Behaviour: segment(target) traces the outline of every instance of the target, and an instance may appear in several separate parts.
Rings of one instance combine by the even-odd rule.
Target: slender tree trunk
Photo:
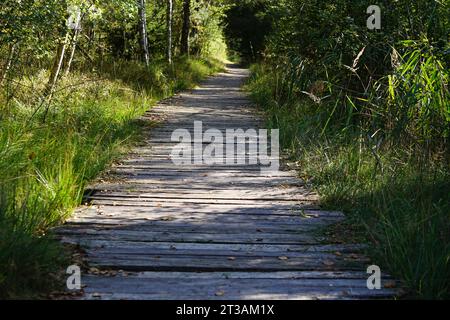
[[[69,74],[73,60],[77,44],[78,40],[78,36],[80,32],[80,28],[79,30],[78,28],[74,30],[74,32],[71,43],[71,49],[70,54],[67,61],[66,66],[65,74],[66,76]]]
[[[189,43],[190,23],[190,0],[184,0],[183,13],[183,23],[181,41],[181,54],[184,55],[189,55]]]
[[[69,37],[69,32],[67,32],[64,41],[59,44],[55,58],[54,63],[51,70],[51,74],[44,94],[51,97],[53,93],[55,86],[56,86],[59,75],[60,74],[63,62]]]
[[[5,80],[12,65],[12,61],[13,62],[17,44],[18,43],[14,43],[10,45],[8,57],[6,62],[4,66],[0,72],[0,87],[4,81]]]
[[[145,0],[137,0],[138,5],[139,25],[140,40],[141,46],[141,51],[142,59],[148,67],[149,63],[149,58],[148,41],[147,32],[146,13]]]
[[[172,34],[173,14],[173,0],[167,0],[167,57],[169,64],[172,64],[172,46],[173,48],[172,42],[173,42],[172,38]]]

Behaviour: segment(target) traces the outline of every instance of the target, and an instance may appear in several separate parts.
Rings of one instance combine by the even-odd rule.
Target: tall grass
[[[268,127],[280,128],[281,144],[297,163],[301,175],[310,181],[322,196],[322,205],[327,208],[344,210],[349,220],[361,230],[370,244],[368,252],[374,262],[390,273],[404,281],[411,297],[428,298],[448,298],[450,290],[450,184],[448,132],[450,125],[449,112],[448,69],[443,68],[439,57],[420,44],[412,48],[409,43],[409,49],[402,55],[396,56],[395,67],[392,73],[368,85],[366,93],[349,92],[342,88],[335,88],[329,79],[311,81],[307,66],[300,61],[293,61],[288,70],[280,67],[268,65],[255,65],[252,69],[252,76],[247,86],[255,102],[266,111]]]
[[[1,105],[0,128],[0,297],[6,298],[29,296],[50,289],[57,274],[63,270],[67,260],[61,246],[52,239],[51,228],[61,223],[70,216],[71,210],[80,203],[86,184],[94,178],[138,137],[142,124],[135,120],[140,114],[149,109],[154,101],[167,96],[178,90],[192,87],[198,80],[221,68],[219,61],[200,59],[184,59],[176,61],[175,66],[167,66],[162,61],[154,63],[149,69],[137,63],[125,62],[106,64],[95,74],[78,71],[62,80],[50,105],[43,105],[37,94],[45,88],[46,72],[39,72],[17,81],[20,85],[14,92],[14,96],[8,96],[6,89],[0,96]]]

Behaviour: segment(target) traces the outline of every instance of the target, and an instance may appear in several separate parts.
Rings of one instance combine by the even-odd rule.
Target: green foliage
[[[450,190],[450,172],[446,163],[435,158],[430,159],[418,151],[404,146],[395,148],[381,147],[376,149],[365,139],[361,131],[351,127],[333,126],[323,135],[322,127],[327,120],[327,112],[321,106],[307,100],[290,100],[280,103],[275,94],[281,76],[260,66],[254,66],[252,78],[248,85],[254,99],[266,111],[268,127],[280,129],[281,144],[297,163],[301,176],[310,181],[322,196],[322,204],[325,208],[344,210],[348,219],[364,231],[367,241],[371,243],[368,250],[374,262],[397,277],[403,280],[411,297],[432,298],[448,298],[450,273],[450,240],[448,231],[450,227],[450,204],[448,197]]]
[[[268,123],[271,127],[280,128],[280,137],[283,145],[298,163],[302,176],[311,177],[311,181],[322,197],[323,205],[329,208],[345,210],[349,219],[362,229],[371,243],[370,252],[372,259],[384,269],[403,280],[412,296],[424,298],[447,298],[450,291],[449,203],[450,185],[450,146],[449,141],[450,115],[449,69],[450,3],[446,1],[384,1],[380,3],[382,10],[382,30],[372,32],[366,28],[366,3],[361,1],[324,1],[285,0],[265,2],[272,19],[272,31],[265,38],[265,59],[261,64],[253,66],[253,75],[248,87],[257,103],[266,109]]]

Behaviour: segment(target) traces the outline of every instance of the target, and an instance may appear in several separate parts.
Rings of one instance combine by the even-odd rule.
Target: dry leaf
[[[220,290],[216,292],[215,295],[218,296],[222,296],[226,293],[222,290]]]
[[[395,288],[396,286],[396,282],[394,281],[389,281],[384,284],[384,288]]]
[[[100,271],[98,268],[92,267],[89,269],[89,273],[99,273]]]
[[[281,256],[277,258],[280,260],[286,260],[290,259],[286,256]]]
[[[234,257],[228,257],[228,260],[233,261],[237,259]]]
[[[162,217],[158,220],[163,221],[171,221],[175,220],[175,218],[171,216],[165,216],[167,217]]]

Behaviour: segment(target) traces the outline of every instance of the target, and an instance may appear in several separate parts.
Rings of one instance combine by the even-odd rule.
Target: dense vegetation
[[[191,12],[184,10],[183,4],[190,1],[150,1],[120,0],[110,1],[9,0],[2,2],[0,10],[0,251],[0,297],[9,297],[30,295],[50,287],[58,270],[64,270],[64,252],[58,243],[52,240],[49,230],[66,219],[74,207],[80,204],[85,185],[107,166],[138,134],[143,124],[135,119],[152,105],[155,100],[168,96],[177,90],[191,87],[203,77],[222,68],[219,59],[225,58],[225,50],[219,26],[220,8],[210,4],[191,3]],[[68,18],[76,29],[68,28]],[[189,36],[181,41],[183,32]]]
[[[269,125],[281,129],[282,143],[298,163],[302,175],[310,179],[322,196],[324,207],[345,209],[351,222],[359,226],[362,233],[371,244],[369,249],[374,262],[404,281],[413,296],[428,298],[447,298],[450,291],[450,94],[449,89],[450,65],[450,1],[378,1],[382,11],[381,30],[369,30],[366,24],[369,2],[344,0],[325,1],[313,0],[246,1],[240,11],[249,13],[267,32],[265,39],[252,47],[261,48],[257,53],[261,62],[253,66],[253,76],[248,86],[256,102],[266,110]],[[256,53],[247,54],[248,42],[256,40],[251,29],[240,31],[241,40],[228,43],[236,50],[247,53],[243,60],[252,61]]]

